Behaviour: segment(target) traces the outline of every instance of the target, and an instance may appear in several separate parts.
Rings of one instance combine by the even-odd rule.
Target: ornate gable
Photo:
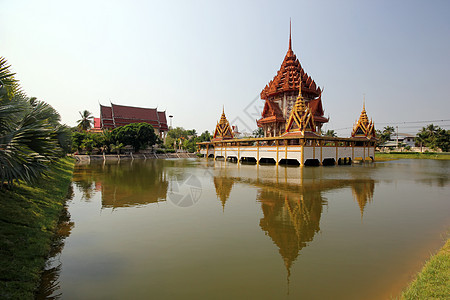
[[[213,138],[213,140],[231,139],[234,138],[233,134],[232,129],[225,115],[224,110],[221,116],[220,121],[217,123]]]
[[[286,134],[294,132],[301,132],[303,135],[306,131],[315,133],[316,129],[314,118],[314,116],[311,111],[311,108],[307,105],[306,105],[302,96],[302,91],[300,88],[299,94],[295,103],[288,121],[286,125]]]
[[[353,130],[351,136],[354,137],[363,137],[371,139],[372,138],[376,138],[374,124],[372,120],[369,121],[368,117],[365,110],[365,104],[363,104],[363,109],[360,116],[359,120],[354,124]]]

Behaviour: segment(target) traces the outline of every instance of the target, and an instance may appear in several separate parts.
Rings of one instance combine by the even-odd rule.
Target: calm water
[[[203,160],[153,160],[77,166],[74,174],[72,199],[68,204],[69,217],[63,218],[56,250],[61,252],[51,259],[43,288],[45,295],[61,295],[63,299],[223,299],[246,298],[259,299],[384,299],[397,294],[420,268],[425,259],[442,244],[442,234],[448,230],[450,205],[450,161],[407,160],[361,165],[329,167],[285,167],[246,165]]]

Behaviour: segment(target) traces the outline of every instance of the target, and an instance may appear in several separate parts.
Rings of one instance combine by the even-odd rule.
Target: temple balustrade
[[[283,137],[240,139],[235,139],[198,143],[199,148],[198,151],[203,157],[228,160],[236,162],[241,162],[252,161],[257,163],[272,162],[276,164],[287,163],[293,163],[299,165],[320,165],[349,164],[356,161],[373,161],[375,154],[375,144],[373,140],[353,138],[342,138],[322,137],[317,137],[287,138]]]

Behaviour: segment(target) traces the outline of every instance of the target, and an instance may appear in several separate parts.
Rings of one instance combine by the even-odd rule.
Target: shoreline
[[[405,152],[386,153],[380,152],[375,152],[375,161],[386,161],[400,159],[423,159],[446,160],[450,160],[450,153],[434,153]]]
[[[41,281],[41,276],[45,266],[60,216],[66,201],[72,179],[75,162],[72,158],[64,158],[52,164],[50,169],[45,175],[32,185],[20,184],[15,184],[11,190],[1,190],[0,213],[0,299],[33,299]]]
[[[137,159],[141,160],[152,159],[163,159],[186,158],[197,158],[197,155],[194,153],[176,153],[154,154],[144,154],[139,153],[135,154],[132,153],[128,154],[124,154],[116,155],[112,154],[104,155],[73,155],[77,163],[88,163],[92,161],[98,162],[101,161],[111,161],[132,160]]]
[[[433,253],[424,263],[420,271],[416,273],[413,280],[402,290],[401,299],[445,299],[450,293],[450,287],[449,283],[450,275],[450,239],[447,238],[443,246],[439,248],[437,252]]]

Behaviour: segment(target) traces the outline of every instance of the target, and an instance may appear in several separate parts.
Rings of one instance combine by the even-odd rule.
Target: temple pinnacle
[[[289,50],[292,50],[291,41],[291,18],[290,21],[290,27],[289,42]]]

